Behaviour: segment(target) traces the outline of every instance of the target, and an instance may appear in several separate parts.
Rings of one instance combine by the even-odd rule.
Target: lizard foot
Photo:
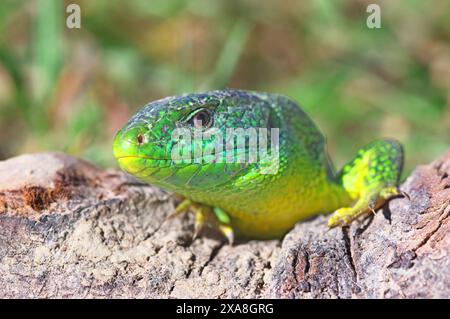
[[[193,239],[195,240],[199,235],[202,230],[205,226],[208,226],[218,230],[227,240],[230,245],[232,245],[234,241],[234,232],[231,226],[229,217],[223,210],[206,205],[195,202],[189,199],[184,199],[176,208],[174,212],[167,217],[169,219],[173,218],[187,212],[193,212],[195,215],[195,219]]]
[[[348,193],[354,204],[350,207],[343,207],[335,211],[328,221],[328,226],[333,227],[340,225],[347,225],[352,221],[362,215],[370,211],[374,213],[377,209],[381,207],[391,198],[401,196],[410,197],[398,189],[399,180],[402,169],[403,161],[403,148],[399,142],[391,139],[384,139],[374,141],[358,151],[357,156],[349,163],[344,166],[338,176],[338,180],[343,187]]]
[[[349,207],[343,207],[336,210],[331,216],[328,221],[328,227],[344,226],[350,224],[354,220],[360,216],[369,212],[371,212],[375,214],[377,209],[381,208],[386,202],[393,198],[400,196],[408,197],[408,195],[394,187],[385,187],[378,192],[372,195],[364,196],[360,197],[353,206]]]

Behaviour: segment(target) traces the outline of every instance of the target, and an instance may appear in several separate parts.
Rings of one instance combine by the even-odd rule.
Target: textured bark
[[[83,161],[58,153],[42,153],[17,157],[0,163],[0,297],[74,297],[201,298],[383,298],[450,297],[450,238],[449,234],[450,190],[450,152],[429,165],[418,167],[401,187],[411,197],[394,199],[381,211],[345,228],[327,229],[325,215],[299,223],[282,240],[241,242],[233,246],[226,245],[220,237],[211,232],[192,242],[193,222],[191,214],[165,221],[166,216],[174,209],[175,199],[159,189],[143,184],[116,170],[101,170]]]

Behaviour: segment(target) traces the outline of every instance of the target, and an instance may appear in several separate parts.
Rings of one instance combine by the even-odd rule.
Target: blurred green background
[[[1,0],[0,8],[0,159],[27,152],[46,150],[59,150],[85,158],[105,167],[115,166],[111,150],[113,134],[139,107],[152,100],[181,93],[228,87],[283,93],[296,99],[317,122],[328,139],[328,148],[337,166],[352,158],[358,148],[373,139],[383,136],[395,137],[404,143],[406,150],[406,173],[418,164],[430,161],[450,147],[450,1],[302,1],[298,0],[282,1],[246,0],[234,1],[190,0],[136,0],[120,1],[102,0],[78,1],[38,0],[34,1]],[[67,29],[66,24],[66,5],[77,2],[81,8],[81,29]],[[378,3],[381,7],[382,29],[368,29],[366,25],[368,3]]]

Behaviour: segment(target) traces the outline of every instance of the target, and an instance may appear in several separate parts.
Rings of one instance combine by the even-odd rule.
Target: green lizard
[[[335,175],[325,149],[325,139],[310,117],[292,99],[275,94],[229,89],[166,98],[147,104],[116,134],[113,145],[114,155],[122,169],[139,179],[180,195],[185,198],[176,209],[175,215],[190,210],[195,212],[195,237],[205,224],[216,226],[231,242],[236,234],[242,237],[261,239],[280,238],[300,220],[318,214],[334,211],[329,220],[329,226],[346,225],[366,212],[375,211],[391,198],[399,195],[398,184],[403,162],[403,151],[400,143],[391,139],[376,140],[358,151],[357,156]],[[257,149],[256,145],[264,145],[267,140],[268,151],[250,159]],[[258,136],[258,144],[249,141],[254,131],[267,134]],[[245,132],[244,143],[238,143],[240,129]],[[179,132],[198,137],[190,139]]]

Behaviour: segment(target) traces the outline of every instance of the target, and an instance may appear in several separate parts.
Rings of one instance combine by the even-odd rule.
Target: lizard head
[[[251,143],[252,134],[258,134],[260,128],[267,128],[271,125],[270,108],[263,94],[234,90],[223,90],[165,98],[149,103],[136,113],[123,128],[119,130],[114,139],[113,146],[114,156],[123,170],[146,182],[174,191],[189,189],[203,190],[232,182],[259,165],[249,159],[249,154],[256,149],[256,139]]]

